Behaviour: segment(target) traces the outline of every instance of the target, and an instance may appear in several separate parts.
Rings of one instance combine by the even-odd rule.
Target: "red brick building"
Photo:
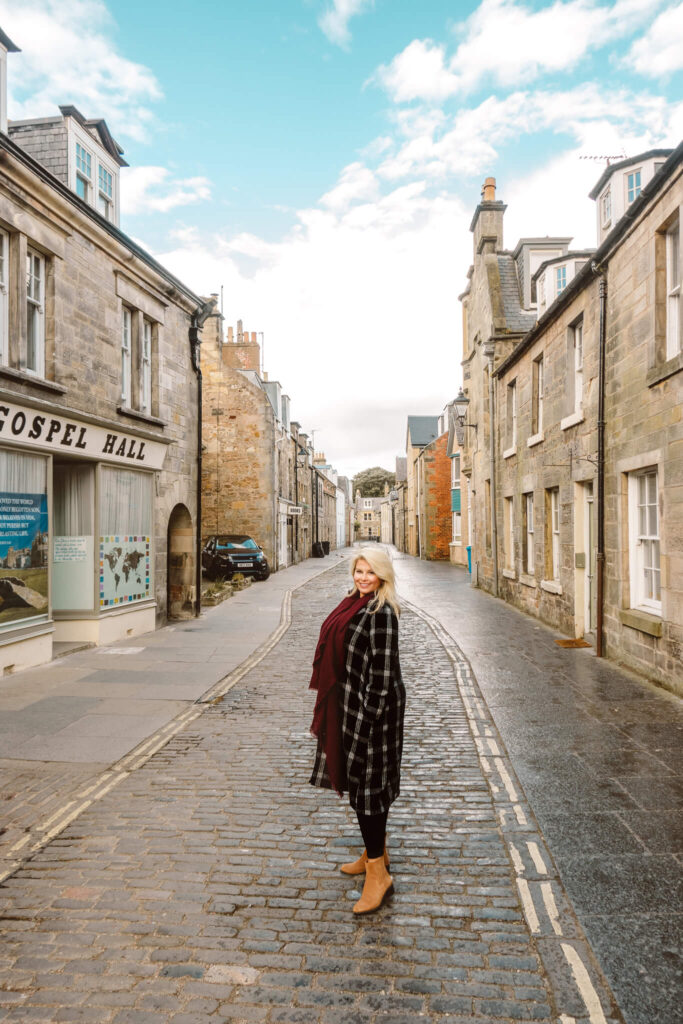
[[[444,429],[436,439],[424,447],[416,460],[417,494],[420,527],[419,556],[428,560],[450,560],[450,543],[452,539],[451,494],[451,461],[448,455],[448,430]],[[446,417],[440,417],[440,425],[446,426]]]

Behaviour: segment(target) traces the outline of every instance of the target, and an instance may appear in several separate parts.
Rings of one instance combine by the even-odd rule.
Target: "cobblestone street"
[[[550,857],[465,659],[442,628],[418,610],[407,609],[402,620],[401,654],[408,696],[402,793],[389,817],[389,843],[396,893],[376,915],[355,921],[350,909],[359,892],[357,881],[341,875],[337,867],[359,849],[356,823],[346,802],[308,786],[314,747],[308,731],[313,701],[306,685],[322,614],[340,599],[346,585],[345,569],[337,566],[293,594],[291,626],[274,649],[224,696],[216,700],[153,756],[87,809],[60,835],[5,881],[1,890],[5,937],[0,958],[0,1019],[131,1024],[258,1021],[309,1024],[410,1024],[421,1019],[453,1024],[536,1021],[557,1024],[612,1024],[621,1020],[561,887]]]

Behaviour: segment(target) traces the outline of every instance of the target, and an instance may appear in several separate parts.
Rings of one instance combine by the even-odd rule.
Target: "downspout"
[[[199,617],[201,613],[202,565],[201,559],[202,555],[202,438],[203,396],[202,375],[200,359],[200,310],[192,314],[189,335],[191,350],[192,365],[197,377],[197,476],[196,499],[196,539],[195,562],[195,616]]]
[[[490,427],[490,481],[491,503],[491,530],[493,573],[493,593],[497,598],[499,594],[498,575],[498,551],[497,528],[497,498],[495,473],[496,469],[495,455],[496,447],[496,435],[495,396],[493,372],[494,368],[494,342],[490,339],[484,347],[484,356],[488,359],[489,367],[488,383],[489,393]]]
[[[596,600],[596,657],[603,657],[604,578],[605,558],[604,527],[605,513],[604,491],[605,477],[605,451],[604,447],[605,427],[605,375],[606,353],[607,291],[607,281],[604,268],[592,262],[591,270],[600,277],[599,288],[599,354],[597,446],[597,505]]]

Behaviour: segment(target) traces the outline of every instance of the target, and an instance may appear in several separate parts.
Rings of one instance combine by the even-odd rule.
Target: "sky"
[[[226,325],[242,319],[246,330],[259,332],[264,344],[264,368],[291,398],[292,414],[339,473],[349,475],[377,464],[391,470],[405,447],[407,415],[438,415],[461,386],[461,303],[472,254],[470,223],[485,176],[497,178],[497,198],[506,201],[505,245],[529,235],[573,236],[575,248],[595,245],[595,209],[587,194],[610,157],[632,156],[654,146],[676,146],[683,137],[683,5],[659,0],[483,0],[479,3],[411,0],[199,0],[190,5],[174,0],[0,0],[0,25],[22,52],[9,56],[9,118],[48,116],[61,104],[74,104],[88,117],[104,117],[131,167],[122,170],[122,228],[199,294],[222,293]]]

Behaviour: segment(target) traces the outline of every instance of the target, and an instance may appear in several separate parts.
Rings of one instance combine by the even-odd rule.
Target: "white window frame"
[[[142,317],[142,326],[140,352],[140,410],[150,416],[152,408],[152,364],[153,330],[152,321]]]
[[[583,317],[571,326],[572,334],[573,369],[574,375],[574,413],[581,414],[583,407]]]
[[[452,514],[452,542],[457,544],[461,543],[462,537],[462,531],[461,527],[462,521],[462,514],[454,511]]]
[[[460,454],[451,457],[451,489],[460,489]]]
[[[535,426],[534,435],[542,434],[543,430],[544,366],[544,358],[542,354],[533,361],[532,373],[535,377],[536,388],[534,396],[535,406],[532,412],[532,416],[535,421]]]
[[[632,608],[642,610],[658,616],[662,615],[660,556],[660,528],[658,467],[652,466],[628,474],[629,538],[630,598]],[[654,502],[651,499],[654,486]]]
[[[675,357],[681,350],[681,263],[680,240],[680,220],[677,219],[668,229],[665,236],[666,258],[666,356],[667,360]]]
[[[555,268],[555,294],[557,298],[567,287],[567,265],[562,265]]]
[[[626,182],[626,202],[628,206],[636,199],[642,190],[642,168],[636,168],[627,172],[625,176]]]
[[[29,247],[26,256],[26,295],[27,317],[26,356],[25,370],[28,374],[38,377],[44,377],[45,373],[45,284],[46,262],[45,257],[40,253]],[[29,350],[33,348],[35,365],[29,366]],[[33,337],[30,337],[31,325],[33,325]]]
[[[132,362],[131,358],[132,346],[132,311],[128,307],[122,306],[121,340],[121,400],[123,407],[131,408],[131,372]]]
[[[611,186],[611,184],[605,191],[600,198],[601,223],[602,229],[610,226],[612,219]]]
[[[97,204],[98,211],[108,220],[112,221],[114,176],[110,170],[100,161],[98,161],[98,173]],[[106,186],[108,178],[109,189],[103,188],[102,183],[103,175]]]
[[[504,559],[506,572],[514,572],[514,510],[513,497],[504,497]]]
[[[80,140],[76,140],[74,151],[75,155],[74,162],[76,182],[75,183],[75,190],[78,195],[78,180],[83,181],[85,186],[85,195],[80,197],[89,204],[92,204],[93,187],[92,174],[92,170],[94,159],[92,152],[86,148]],[[82,162],[80,158],[79,149],[86,159],[86,167],[81,166]]]
[[[535,562],[534,557],[534,497],[533,492],[524,493],[525,509],[526,550],[526,555],[525,572],[529,575],[533,575]]]
[[[553,581],[559,582],[560,578],[560,515],[559,488],[553,488],[550,490],[551,506],[551,568]]]
[[[364,499],[363,506],[366,509],[372,509],[372,499],[368,498],[369,499]]]
[[[9,360],[9,240],[9,234],[0,228],[0,364],[7,365]]]

